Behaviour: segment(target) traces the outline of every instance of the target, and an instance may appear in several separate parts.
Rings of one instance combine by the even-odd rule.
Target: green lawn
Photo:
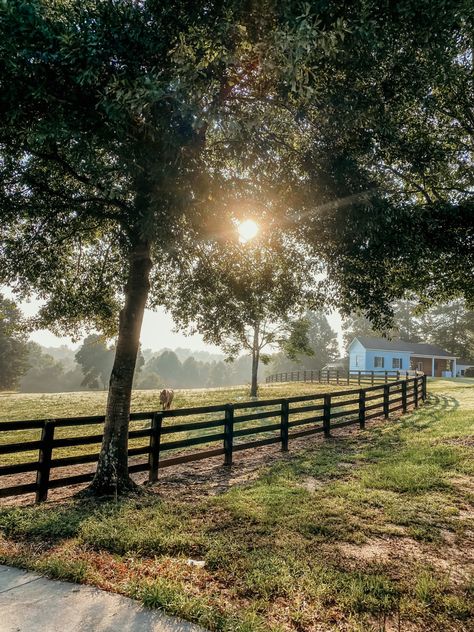
[[[211,629],[231,632],[348,630],[361,632],[381,630],[472,631],[474,624],[474,380],[437,380],[428,383],[430,398],[426,406],[397,421],[369,423],[367,429],[326,440],[319,438],[263,467],[255,480],[235,485],[220,495],[177,487],[174,493],[151,493],[126,501],[98,503],[77,500],[34,507],[6,508],[0,511],[0,561],[32,568],[54,577],[89,583],[136,598],[145,604],[177,614]],[[205,561],[204,568],[189,564],[188,559]],[[271,393],[283,395],[281,386]]]

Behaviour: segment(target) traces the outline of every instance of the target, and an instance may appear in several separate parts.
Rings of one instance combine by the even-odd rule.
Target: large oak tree
[[[285,5],[249,2],[177,0],[166,4],[158,0],[111,2],[52,0],[15,0],[0,5],[0,124],[1,214],[0,281],[13,287],[21,298],[34,292],[45,302],[35,323],[58,331],[78,334],[84,325],[118,337],[109,388],[103,444],[92,489],[97,493],[123,492],[134,486],[128,475],[127,451],[130,398],[145,305],[163,302],[163,262],[183,256],[183,248],[200,243],[233,239],[232,219],[246,201],[275,215],[287,207],[287,195],[281,195],[283,170],[278,153],[279,139],[267,138],[263,146],[254,131],[286,108],[270,103],[278,75],[280,24],[284,25]]]
[[[130,398],[144,307],[163,302],[163,269],[183,259],[183,248],[194,258],[198,244],[232,242],[232,220],[246,205],[312,250],[325,266],[328,304],[350,311],[357,308],[379,322],[406,288],[447,300],[460,293],[473,300],[472,61],[473,8],[469,0],[404,0],[394,3],[364,0],[333,2],[175,0],[167,4],[157,0],[109,2],[54,0],[14,0],[0,4],[0,166],[1,172],[0,281],[16,289],[20,297],[34,291],[45,301],[37,322],[69,333],[85,324],[118,337],[107,406],[104,440],[93,488],[99,493],[129,489],[127,450]]]

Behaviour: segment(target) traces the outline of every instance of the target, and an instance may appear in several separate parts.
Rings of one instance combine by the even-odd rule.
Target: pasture
[[[467,631],[473,627],[474,577],[474,380],[430,380],[428,404],[398,420],[369,422],[365,431],[353,429],[327,440],[320,436],[307,438],[284,455],[274,448],[261,449],[259,468],[250,468],[248,459],[238,456],[226,483],[215,489],[210,485],[216,471],[212,463],[168,471],[150,492],[128,500],[102,503],[75,499],[32,507],[4,507],[0,513],[0,562],[31,568],[53,577],[92,584],[136,598],[149,607],[158,607],[197,622],[212,631],[253,632],[344,630],[357,632],[383,630]],[[94,414],[103,403],[102,393],[66,397],[61,414]],[[179,394],[178,406],[198,402],[215,403],[244,396],[243,390]],[[55,396],[29,396],[29,415],[48,416]],[[4,396],[10,411],[2,410],[2,418],[25,418],[26,404],[21,396]],[[292,384],[269,387],[276,396],[315,392],[315,385]],[[133,410],[149,408],[152,401],[136,400],[154,395],[137,393]]]
[[[23,444],[40,441],[42,431],[38,424],[34,424],[34,420],[55,419],[79,417],[79,423],[83,417],[98,415],[96,422],[60,426],[55,429],[54,439],[67,444],[54,449],[54,458],[61,460],[85,458],[94,461],[99,451],[103,421],[100,417],[104,414],[106,402],[106,392],[96,392],[87,393],[27,394],[1,393],[0,431],[0,447],[10,443],[20,447],[20,451],[2,454],[2,465],[9,466],[24,464],[33,465],[38,459],[38,449],[23,450]],[[244,387],[233,388],[176,390],[173,409],[221,405],[231,402],[236,405],[249,402],[248,389]],[[259,399],[275,399],[291,393],[296,396],[341,390],[343,386],[302,384],[290,385],[281,384],[262,387]],[[140,415],[141,419],[133,419],[130,424],[131,435],[139,434],[130,438],[129,444],[130,450],[142,455],[138,462],[146,461],[143,451],[149,448],[150,415],[146,418]],[[161,410],[159,399],[160,391],[133,391],[132,412],[140,413]],[[220,421],[225,414],[220,410],[210,414],[196,414],[185,417],[184,421],[202,423],[207,420],[211,423]],[[13,479],[4,480],[6,486],[22,484],[32,484],[37,475],[29,468]],[[212,445],[212,433],[206,428],[191,432],[186,431],[174,433],[174,437],[179,442],[209,435]],[[94,470],[95,464],[65,470],[65,466],[56,470],[56,478],[70,474],[83,474]],[[11,430],[1,423],[23,421],[27,427],[21,430]],[[167,419],[167,425],[179,425],[180,417]],[[250,423],[242,423],[239,428],[247,429]],[[133,462],[138,468],[137,458],[133,457]],[[379,402],[382,393],[376,395]],[[81,445],[81,438],[85,441],[86,445]],[[264,420],[258,426],[266,425]],[[170,450],[171,455],[177,450]]]
[[[104,413],[107,396],[107,391],[91,391],[89,392],[54,393],[43,394],[38,393],[0,393],[0,422],[27,419],[36,419],[86,415],[98,415]],[[249,400],[248,386],[198,389],[176,389],[172,408],[193,407]],[[294,383],[262,384],[259,389],[259,395],[261,399],[282,397],[290,395],[302,395],[325,392],[329,390],[343,390],[345,385],[326,384],[295,382]],[[133,390],[131,412],[137,412],[160,409],[159,390]]]
[[[340,389],[332,390],[329,380],[309,394],[277,397],[278,388],[266,389],[270,396],[249,400],[238,395],[232,402],[177,408],[156,413],[157,403],[153,397],[151,410],[131,413],[128,451],[130,471],[134,476],[147,471],[150,482],[156,482],[159,472],[164,468],[194,461],[224,456],[224,465],[231,466],[233,453],[279,443],[284,452],[294,440],[322,432],[328,439],[333,431],[353,425],[365,426],[366,421],[382,416],[386,419],[399,411],[406,411],[425,397],[425,380],[416,377],[388,381],[386,373],[383,383],[364,385],[361,391],[360,376],[354,388]],[[51,489],[67,488],[66,496],[78,491],[76,486],[86,484],[92,480],[102,439],[103,415],[75,416],[5,421],[0,424],[0,453],[7,462],[0,467],[0,498],[35,494],[37,502],[45,501]],[[291,393],[291,384],[283,386],[285,392]]]

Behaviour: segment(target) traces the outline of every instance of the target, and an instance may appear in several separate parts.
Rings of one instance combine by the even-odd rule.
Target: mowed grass
[[[262,470],[256,479],[214,496],[196,493],[191,503],[187,494],[152,494],[117,502],[96,502],[79,500],[33,507],[0,510],[0,561],[34,569],[53,577],[88,583],[130,596],[150,607],[158,607],[198,623],[209,630],[235,632],[348,630],[361,632],[384,630],[469,631],[474,626],[474,556],[474,380],[438,380],[429,382],[430,399],[426,406],[394,422],[368,423],[366,431],[309,443],[306,448],[289,454]],[[206,562],[204,568],[190,563],[189,559]]]
[[[41,429],[1,432],[1,425],[3,421],[50,419],[85,416],[103,415],[106,407],[107,392],[102,391],[88,392],[41,394],[0,393],[0,443],[18,443],[40,439]],[[251,401],[246,386],[225,388],[176,390],[172,408],[183,408]],[[286,384],[260,385],[258,399],[275,399],[283,397],[331,392],[354,387],[345,385],[300,383],[295,382]],[[132,412],[143,412],[160,410],[159,390],[135,390],[132,399]],[[55,431],[55,438],[87,436],[101,434],[102,424],[88,424],[80,426],[58,427]],[[94,447],[90,445],[54,449],[54,458],[98,453],[101,444],[97,443]],[[218,412],[177,418],[166,418],[166,425],[173,425],[186,422],[223,419],[224,412]],[[9,464],[38,460],[38,451],[32,451],[2,455],[2,462]],[[171,438],[175,441],[199,435],[217,433],[220,429],[212,429],[207,431],[176,433]],[[134,430],[150,427],[150,420],[132,422],[130,428]],[[130,447],[135,448],[147,445],[148,438],[137,438],[130,441]],[[271,418],[256,422],[252,422],[254,426],[272,423]],[[256,411],[243,409],[239,414]],[[274,407],[276,418],[280,411]],[[240,427],[245,428],[251,424],[245,423]]]

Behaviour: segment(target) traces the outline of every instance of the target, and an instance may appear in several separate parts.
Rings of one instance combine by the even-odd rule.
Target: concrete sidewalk
[[[161,613],[143,608],[137,602],[122,596],[110,593],[91,587],[59,581],[53,581],[33,573],[0,565],[0,632],[173,632],[204,632],[202,628]]]

